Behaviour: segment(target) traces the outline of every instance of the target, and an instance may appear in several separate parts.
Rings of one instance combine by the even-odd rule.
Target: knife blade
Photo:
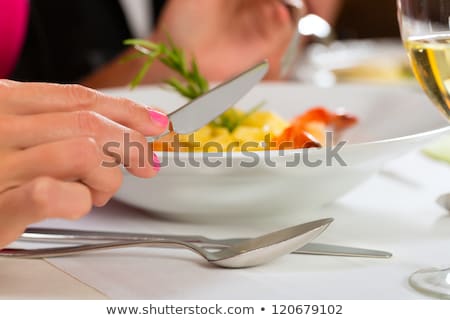
[[[173,132],[181,134],[189,134],[199,129],[213,120],[234,104],[243,96],[255,85],[261,80],[268,71],[269,65],[267,61],[263,61],[225,82],[215,87],[209,91],[168,114],[171,123],[170,128]],[[171,132],[169,130],[163,135]]]
[[[27,228],[19,239],[21,241],[45,242],[60,243],[95,243],[109,241],[142,241],[160,239],[167,239],[195,243],[211,249],[229,246],[238,241],[244,240],[244,238],[222,239],[211,239],[203,236],[195,235],[171,235],[149,234],[115,232],[95,231],[64,229],[42,228]],[[352,257],[377,258],[390,258],[393,254],[383,251],[325,244],[319,243],[309,243],[302,247],[291,253],[300,254],[323,255],[331,256]]]

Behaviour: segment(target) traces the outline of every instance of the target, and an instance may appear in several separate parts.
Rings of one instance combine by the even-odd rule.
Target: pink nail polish
[[[160,170],[161,165],[160,161],[155,153],[154,155],[153,153],[153,158],[152,162],[153,170],[157,172],[161,171]]]
[[[149,113],[150,117],[153,122],[153,123],[162,128],[166,128],[168,126],[169,122],[168,116],[163,113],[152,109],[149,109]]]

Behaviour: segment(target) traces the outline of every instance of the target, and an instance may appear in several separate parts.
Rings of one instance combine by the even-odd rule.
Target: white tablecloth
[[[76,222],[57,220],[44,222],[39,226],[138,232],[186,234],[200,234],[213,237],[250,236],[321,217],[335,217],[335,222],[316,241],[391,251],[394,256],[390,259],[372,259],[293,255],[286,256],[270,264],[255,268],[235,270],[221,269],[209,265],[193,253],[184,250],[145,248],[126,249],[78,256],[48,259],[48,262],[110,298],[117,299],[410,299],[425,298],[408,286],[408,276],[418,268],[450,264],[450,215],[435,203],[436,196],[450,191],[450,165],[429,160],[417,151],[387,164],[384,170],[353,191],[329,206],[301,216],[294,214],[280,216],[276,213],[270,218],[263,218],[256,221],[229,221],[225,224],[168,221],[161,217],[156,217],[114,201],[104,208],[96,209],[86,217]]]

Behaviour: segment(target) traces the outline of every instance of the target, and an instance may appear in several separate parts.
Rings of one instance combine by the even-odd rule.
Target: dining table
[[[353,190],[329,204],[306,213],[299,213],[293,208],[287,211],[261,215],[218,217],[212,216],[204,219],[170,218],[161,213],[150,212],[112,200],[106,206],[94,209],[82,219],[75,221],[56,219],[44,221],[32,226],[38,227],[167,234],[198,234],[214,238],[254,236],[284,227],[321,218],[331,217],[335,220],[315,241],[323,243],[383,250],[393,253],[391,258],[364,258],[290,254],[258,267],[239,269],[226,269],[211,265],[188,250],[165,248],[127,248],[55,258],[39,259],[0,258],[0,299],[114,299],[185,300],[260,300],[297,300],[301,299],[332,300],[430,299],[412,288],[408,282],[408,276],[420,268],[450,265],[450,214],[435,201],[441,195],[450,191],[450,168],[448,163],[432,159],[424,154],[421,146],[413,151],[388,162],[382,169]],[[18,241],[10,247],[34,248],[40,244]],[[302,193],[299,189],[299,202]]]

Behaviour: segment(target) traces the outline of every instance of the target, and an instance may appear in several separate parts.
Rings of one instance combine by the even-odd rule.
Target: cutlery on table
[[[194,243],[208,249],[221,248],[229,246],[241,241],[246,240],[245,238],[223,239],[213,239],[197,235],[172,235],[150,234],[96,231],[44,228],[27,228],[19,240],[24,241],[62,243],[76,243],[80,244],[117,241],[136,241],[157,240],[166,239]],[[318,243],[308,243],[304,246],[290,253],[301,254],[326,255],[332,256],[353,257],[376,258],[390,258],[392,254],[385,251],[358,248]]]
[[[76,246],[38,249],[13,249],[9,248],[0,250],[0,257],[21,258],[45,258],[72,255],[80,253],[104,250],[109,249],[131,247],[142,247],[158,245],[162,244],[186,248],[198,254],[211,263],[222,267],[231,268],[242,268],[255,266],[266,263],[291,252],[309,242],[323,232],[333,220],[332,218],[327,218],[306,223],[287,228],[254,238],[237,241],[232,245],[211,251],[193,243],[177,240],[159,239],[139,241],[117,242],[78,245]]]

